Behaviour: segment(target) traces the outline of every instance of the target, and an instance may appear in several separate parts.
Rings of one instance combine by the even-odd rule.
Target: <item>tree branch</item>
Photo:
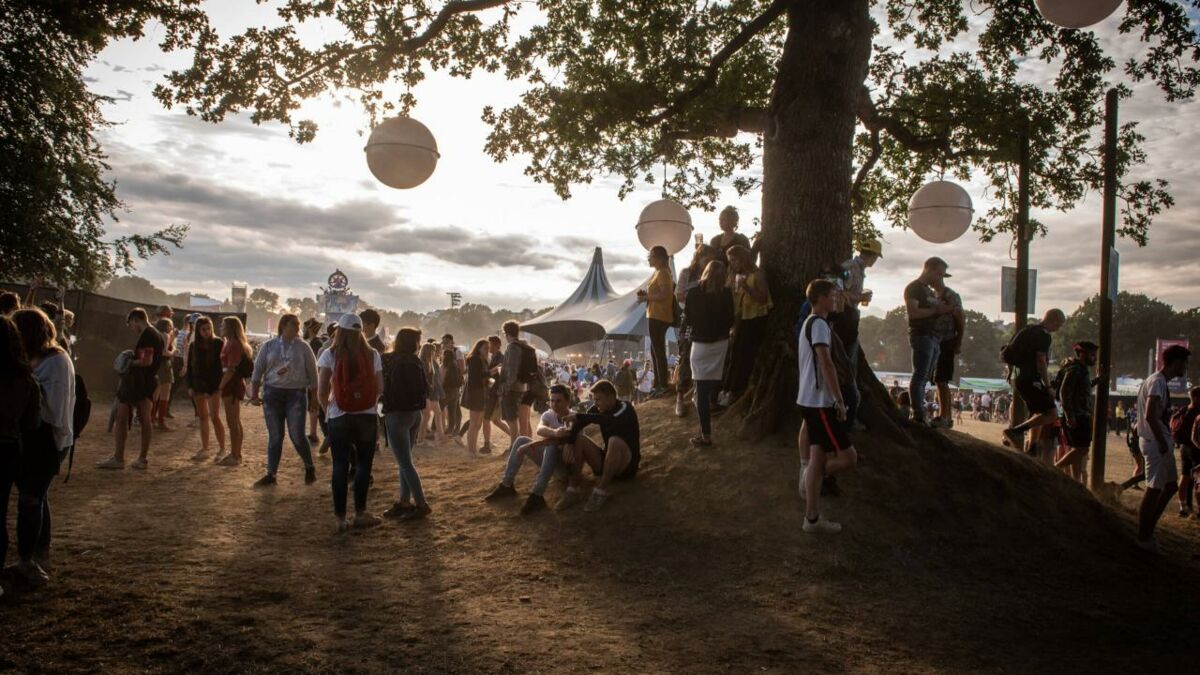
[[[700,80],[689,89],[680,94],[660,112],[650,116],[636,119],[637,124],[644,128],[656,125],[680,112],[686,105],[697,98],[716,83],[720,70],[728,60],[759,33],[785,12],[792,0],[775,0],[763,13],[745,25],[739,33],[723,48],[716,54],[706,68]]]
[[[681,129],[672,129],[664,123],[662,131],[662,142],[667,143],[677,140],[700,140],[713,137],[734,137],[738,132],[759,133],[766,133],[769,122],[769,118],[766,108],[733,106],[725,110],[722,117],[709,126],[701,128]]]
[[[880,114],[875,105],[865,84],[860,90],[856,115],[865,128],[873,134],[884,131],[910,151],[921,153],[940,151],[948,155],[953,152],[947,135],[921,136],[914,133],[896,118]]]
[[[882,153],[882,145],[880,141],[880,130],[871,130],[871,151],[868,157],[860,168],[853,182],[851,193],[852,202],[854,210],[861,210],[863,203],[863,198],[861,192],[862,187],[867,177],[880,158]]]

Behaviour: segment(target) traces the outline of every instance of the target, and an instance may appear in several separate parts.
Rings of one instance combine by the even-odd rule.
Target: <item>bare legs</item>
[[[196,458],[205,457],[211,449],[209,424],[211,419],[212,430],[216,436],[220,455],[225,453],[225,430],[221,418],[221,400],[219,394],[214,393],[209,395],[197,394],[193,397],[200,421],[200,431],[202,447]]]
[[[242,459],[242,448],[244,432],[240,416],[241,399],[231,396],[226,396],[221,399],[223,404],[229,429],[230,443],[230,456],[238,460]]]
[[[115,447],[114,458],[123,463],[131,416],[136,411],[140,427],[140,445],[139,460],[143,461],[147,459],[152,437],[152,417],[153,401],[149,399],[143,399],[135,404],[119,403],[115,427]]]

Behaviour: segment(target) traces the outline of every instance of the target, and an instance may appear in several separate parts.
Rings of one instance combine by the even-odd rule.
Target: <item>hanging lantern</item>
[[[1038,10],[1047,21],[1060,27],[1072,29],[1080,29],[1089,27],[1101,22],[1113,14],[1120,5],[1123,0],[1034,0]]]
[[[639,240],[645,249],[649,250],[656,246],[663,246],[669,255],[673,255],[684,249],[692,238],[693,226],[689,213],[683,206],[673,200],[663,199],[651,203],[642,210],[636,227]]]
[[[972,219],[973,207],[968,193],[960,186],[952,182],[939,180],[928,183],[919,189],[910,200],[908,211],[910,228],[921,238],[932,243],[948,243],[963,235],[969,227]]]
[[[373,129],[364,149],[369,169],[379,181],[392,188],[407,189],[420,185],[432,175],[440,156],[434,136],[422,123],[407,117],[394,117],[386,120]]]

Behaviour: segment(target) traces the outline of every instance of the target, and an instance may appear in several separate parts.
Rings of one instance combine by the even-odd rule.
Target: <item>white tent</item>
[[[608,339],[638,339],[648,335],[648,325],[645,313],[645,305],[637,301],[637,290],[646,288],[645,282],[624,295],[618,295],[609,284],[603,265],[602,251],[598,246],[594,252],[592,263],[578,288],[562,303],[553,309],[522,324],[522,331],[538,336],[554,350],[571,345]],[[668,339],[673,341],[673,332],[669,332]]]

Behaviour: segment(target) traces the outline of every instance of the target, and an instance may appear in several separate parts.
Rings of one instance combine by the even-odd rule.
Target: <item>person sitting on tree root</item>
[[[556,508],[562,510],[582,501],[581,483],[583,465],[587,464],[598,478],[584,511],[593,512],[599,510],[609,498],[609,487],[614,480],[629,480],[636,476],[640,462],[640,429],[637,414],[632,404],[618,399],[615,387],[608,380],[599,380],[589,389],[594,403],[587,412],[568,416],[566,421],[572,424],[571,434],[563,448],[561,457],[569,472],[568,488]],[[602,447],[580,432],[594,423],[600,427],[604,445]]]
[[[846,407],[831,354],[832,332],[827,317],[837,304],[837,287],[828,279],[818,279],[809,284],[806,294],[812,306],[812,313],[802,326],[798,341],[799,389],[797,400],[809,440],[809,460],[802,470],[802,495],[805,500],[804,532],[813,533],[835,533],[841,530],[840,524],[822,518],[819,507],[821,485],[825,476],[853,469],[857,463],[857,452],[850,442],[847,431],[848,421]]]

